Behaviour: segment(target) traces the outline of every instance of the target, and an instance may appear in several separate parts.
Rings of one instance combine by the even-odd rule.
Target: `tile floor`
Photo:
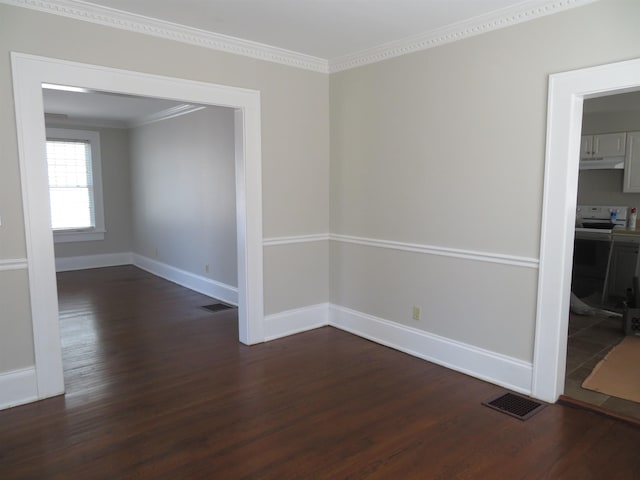
[[[633,402],[581,388],[582,383],[589,375],[598,362],[617,344],[624,338],[621,328],[621,319],[592,316],[582,316],[571,313],[569,320],[569,329],[565,386],[565,395],[627,416],[640,418],[640,403]]]

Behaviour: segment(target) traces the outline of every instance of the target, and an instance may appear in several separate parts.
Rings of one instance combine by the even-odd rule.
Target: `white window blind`
[[[49,139],[46,145],[51,209],[52,228],[56,230],[85,229],[95,228],[94,186],[93,181],[90,142],[82,140],[63,140]]]

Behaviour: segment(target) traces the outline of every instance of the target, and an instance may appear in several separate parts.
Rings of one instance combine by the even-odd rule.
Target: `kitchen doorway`
[[[532,380],[532,394],[537,398],[554,403],[564,391],[566,368],[567,337],[578,178],[578,165],[583,107],[584,99],[634,91],[640,89],[640,59],[550,75],[549,92],[543,201],[537,307]]]
[[[567,349],[567,357],[564,396],[571,400],[585,403],[612,413],[640,419],[640,403],[634,401],[626,390],[635,367],[629,361],[615,364],[610,361],[627,345],[623,317],[626,308],[636,308],[634,281],[637,272],[640,231],[637,232],[632,209],[640,207],[640,194],[627,184],[636,159],[633,140],[640,130],[640,92],[630,92],[584,100],[583,106],[575,236]]]

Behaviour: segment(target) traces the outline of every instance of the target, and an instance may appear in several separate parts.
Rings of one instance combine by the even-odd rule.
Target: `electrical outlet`
[[[421,309],[419,306],[415,306],[414,304],[412,312],[412,316],[413,320],[419,321],[421,318]]]
[[[205,272],[208,273],[209,271],[209,266],[207,263],[205,266]]]

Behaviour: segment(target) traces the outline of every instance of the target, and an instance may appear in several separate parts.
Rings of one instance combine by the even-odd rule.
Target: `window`
[[[70,242],[92,240],[103,240],[105,231],[102,196],[100,150],[99,133],[94,131],[89,131],[48,128],[46,146],[51,214],[51,221],[55,242]]]

